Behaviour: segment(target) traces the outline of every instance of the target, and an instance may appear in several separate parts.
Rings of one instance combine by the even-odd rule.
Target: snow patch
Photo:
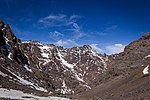
[[[9,52],[8,57],[10,60],[14,60],[11,58],[12,53],[10,52]]]
[[[104,65],[104,72],[107,68],[107,65],[104,59],[95,52],[96,51],[91,50],[93,56],[98,57],[100,60],[101,58],[101,61]]]
[[[27,70],[27,71],[32,72],[32,71],[26,63],[23,67]]]
[[[43,44],[39,43],[38,46],[39,44],[38,48],[40,48],[41,54],[41,56],[44,58],[37,58],[44,61],[43,65],[45,65],[51,61],[49,57],[51,54],[50,49],[52,48]]]
[[[87,85],[81,85],[88,88],[89,89],[91,89],[91,87]]]
[[[5,39],[6,44],[8,44],[9,40],[8,38],[4,37]]]
[[[150,72],[148,72],[149,68],[149,65],[146,65],[148,66],[144,68],[143,73],[145,75],[146,75]]]
[[[46,59],[38,58],[40,60],[44,61],[44,63],[42,62],[39,62],[39,67],[41,63],[43,63],[43,65],[45,65],[51,61],[53,60]]]
[[[71,93],[73,91],[67,87],[65,81],[63,79],[61,92],[63,94]]]
[[[59,51],[58,49],[57,52],[58,50],[58,55],[63,65],[64,65],[70,69],[74,75],[76,79],[82,82],[86,82],[84,80],[79,77],[77,73],[74,69],[74,65],[70,64],[64,59],[63,58],[60,52]]]
[[[68,63],[67,61],[62,58],[62,56],[58,50],[58,55],[60,58],[60,59],[64,65],[70,69],[73,69],[75,67],[73,65]]]
[[[47,92],[49,92],[47,90],[42,87],[39,86],[35,83],[30,82],[20,77],[15,75],[19,80],[17,81],[20,83],[24,85],[27,85],[32,86],[30,87],[40,91]]]
[[[49,51],[50,47],[46,46],[39,46],[40,49],[42,53],[41,54],[43,57],[48,58],[49,58],[49,53],[46,51]]]
[[[148,55],[143,58],[149,58],[150,56],[150,55]]]
[[[3,73],[3,72],[0,71],[0,75],[4,77],[8,76],[8,75]]]
[[[5,45],[8,51],[9,52],[8,57],[10,60],[14,60],[11,58],[12,53],[10,52],[9,45],[9,39],[5,37],[4,36],[6,44],[7,45]]]
[[[23,41],[20,43],[30,43],[30,41]]]
[[[2,31],[6,29],[4,28],[2,28]]]
[[[74,72],[76,79],[82,82],[86,82],[84,80],[79,77],[77,73]]]
[[[23,93],[22,91],[10,89],[10,90],[4,88],[0,88],[0,97],[3,98],[15,99],[24,100],[71,100],[67,98],[55,97],[47,96],[49,97],[43,97],[32,95],[33,94]]]
[[[38,84],[30,82],[20,77],[8,70],[6,71],[8,71],[13,75],[18,78],[13,80],[15,80],[24,85],[27,85],[34,89],[45,92],[49,92],[47,90],[42,87],[38,86]],[[10,76],[8,76],[12,79],[14,79]]]

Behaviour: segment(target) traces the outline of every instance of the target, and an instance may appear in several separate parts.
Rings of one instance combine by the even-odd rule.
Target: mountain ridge
[[[132,42],[127,46],[125,48],[124,52],[120,53],[115,59],[115,60],[108,65],[109,68],[106,73],[99,78],[100,84],[101,85],[97,85],[94,89],[89,90],[91,91],[84,92],[78,95],[79,100],[109,100],[107,99],[115,100],[119,99],[120,100],[148,100],[150,96],[149,83],[150,83],[149,78],[149,71],[148,71],[146,76],[143,72],[146,67],[150,65],[150,57],[149,59],[150,51],[150,34],[149,32],[139,39]]]
[[[150,91],[149,86],[150,80],[149,82],[150,75],[143,75],[143,69],[150,64],[149,59],[150,61],[150,34],[149,32],[139,39],[130,43],[129,45],[125,47],[124,51],[118,54],[111,55],[101,54],[96,52],[88,45],[84,45],[80,47],[65,48],[61,46],[57,46],[53,44],[47,44],[32,40],[25,42],[23,42],[15,36],[8,24],[5,24],[1,19],[0,22],[0,64],[0,88],[13,89],[22,91],[26,93],[34,94],[40,96],[47,96],[51,95],[56,96],[66,96],[72,98],[76,98],[80,100],[107,100],[109,99],[114,100],[119,99],[123,100],[127,99],[132,100],[144,100],[149,98]]]
[[[1,78],[7,77],[12,81],[14,81],[14,84],[19,84],[20,86],[29,88],[30,91],[42,91],[53,94],[53,95],[58,94],[74,94],[90,89],[96,85],[94,84],[93,83],[93,78],[96,82],[96,76],[98,76],[107,70],[107,66],[106,62],[109,60],[109,56],[100,54],[92,50],[92,48],[88,45],[84,45],[80,47],[66,48],[61,47],[63,46],[56,46],[52,44],[46,44],[36,41],[32,40],[25,42],[21,42],[21,40],[15,37],[9,26],[9,25],[4,24],[4,22],[0,21],[1,38],[3,38],[3,41],[0,41],[0,44],[2,44],[2,48],[0,48],[0,49],[5,51],[6,53],[1,52],[1,55],[5,55],[0,59],[4,59],[3,65],[1,65],[1,72],[4,73],[6,72],[10,74]],[[7,87],[8,89],[7,83],[8,85],[9,80],[5,80],[7,84],[3,84],[2,87]],[[14,88],[13,86],[9,88]]]

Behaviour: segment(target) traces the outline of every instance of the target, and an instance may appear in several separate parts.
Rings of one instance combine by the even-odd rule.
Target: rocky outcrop
[[[28,63],[27,57],[25,56],[23,50],[21,48],[21,43],[20,39],[16,38],[12,31],[11,31],[10,27],[0,20],[0,81],[1,87],[10,88],[18,89],[23,90],[27,92],[28,90],[28,92],[34,90],[28,85],[33,85],[32,83],[27,81],[30,78],[35,78],[37,77],[33,75],[26,70],[26,69],[31,70],[28,67],[29,64]]]

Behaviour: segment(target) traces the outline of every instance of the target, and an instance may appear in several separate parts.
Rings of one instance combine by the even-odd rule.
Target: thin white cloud
[[[82,37],[84,33],[82,31],[81,27],[79,26],[77,22],[79,18],[80,20],[81,16],[77,15],[73,15],[69,16],[64,14],[58,14],[54,15],[52,14],[50,15],[45,17],[38,20],[39,25],[42,25],[43,28],[50,28],[48,27],[52,28],[56,28],[56,31],[58,31],[58,30],[62,33],[65,31],[66,32],[72,34],[70,38],[70,40],[74,40],[73,41],[78,39]],[[58,34],[56,35],[62,36],[62,35],[63,34]],[[56,34],[56,32],[52,32],[50,32],[54,34],[54,33]],[[61,32],[60,29],[60,28],[62,28]]]
[[[61,37],[65,36],[61,33],[57,31],[53,31],[55,32],[51,32],[49,33],[50,37],[57,37],[55,38],[59,37]]]
[[[101,53],[103,50],[97,46],[99,45],[97,44],[93,44],[89,45],[91,46],[93,50],[98,51],[96,52]]]
[[[69,40],[60,40],[55,43],[55,45],[67,47],[78,46],[79,46],[75,41],[71,40],[67,39]]]
[[[58,14],[54,15],[52,14],[50,15],[45,17],[38,20],[38,23],[44,26],[45,27],[56,27],[69,26],[78,21],[76,20],[80,18],[80,16],[76,15],[68,16],[64,14]]]
[[[67,23],[66,16],[67,15],[61,14],[57,15],[50,15],[40,19],[39,21],[38,19],[38,23],[42,25],[44,27],[55,27],[66,26],[68,22]]]
[[[123,44],[113,44],[117,47],[123,47]]]
[[[81,29],[77,23],[73,23],[73,29],[72,30],[75,34],[73,38],[75,40],[76,40],[82,37],[84,34],[81,30]]]
[[[57,15],[50,15],[42,19],[47,20],[61,20],[67,17],[65,16],[67,15],[61,14]]]
[[[73,23],[74,30],[75,29],[79,31],[80,29],[80,28],[77,23]]]
[[[81,18],[81,16],[77,15],[72,15],[71,17],[70,15],[70,20],[76,20]]]
[[[121,44],[116,44],[107,46],[106,47],[107,52],[108,50],[108,54],[114,54],[119,53],[124,51],[125,45]]]

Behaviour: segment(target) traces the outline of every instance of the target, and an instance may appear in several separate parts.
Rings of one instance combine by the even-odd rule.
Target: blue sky
[[[148,0],[1,0],[0,7],[1,11],[0,12],[0,17],[5,23],[9,23],[14,33],[17,37],[22,39],[22,41],[31,40],[37,40],[46,43],[51,43],[62,46],[67,47],[80,46],[86,44],[91,45],[96,51],[109,54],[116,53],[122,51],[125,46],[134,40],[138,39],[146,32],[150,31],[150,7],[149,9],[150,1]]]

